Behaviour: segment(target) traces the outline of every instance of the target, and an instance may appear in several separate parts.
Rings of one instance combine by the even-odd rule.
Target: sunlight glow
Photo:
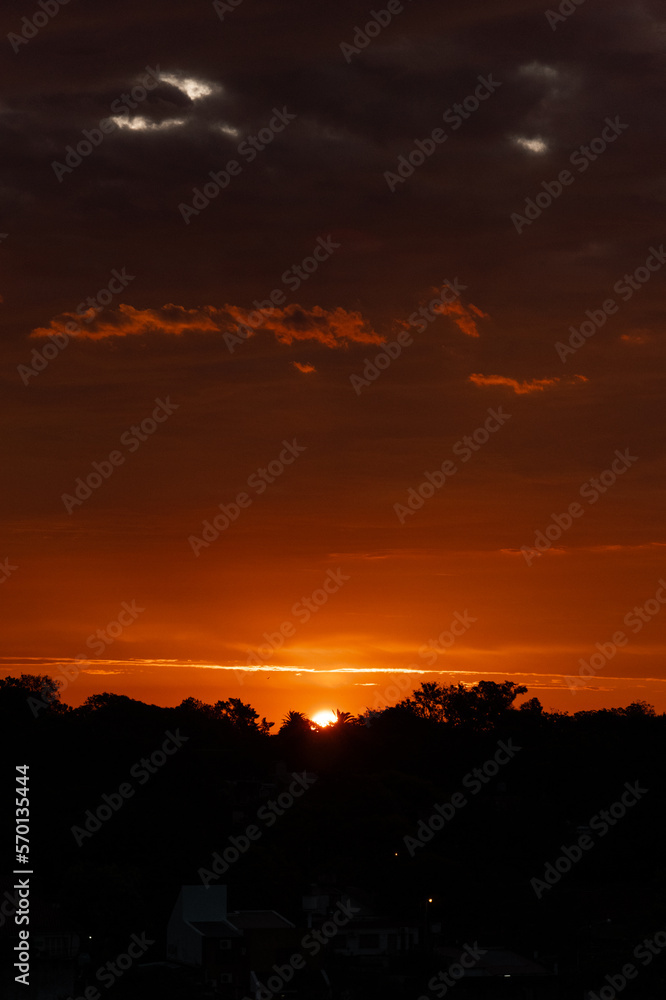
[[[327,726],[336,722],[336,715],[331,709],[319,711],[312,718],[314,722],[321,726]]]

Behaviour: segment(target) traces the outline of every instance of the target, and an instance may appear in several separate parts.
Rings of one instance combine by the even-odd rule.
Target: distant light
[[[427,902],[432,904],[433,900],[432,898],[428,898]]]
[[[218,129],[225,134],[230,135],[235,137],[239,135],[239,130],[231,126],[227,125],[219,125]]]
[[[523,137],[519,137],[514,140],[517,145],[533,153],[540,154],[547,152],[548,148],[547,144],[542,139],[538,138],[529,139]]]
[[[175,73],[160,73],[159,78],[163,82],[171,84],[184,93],[192,100],[197,100],[211,95],[215,90],[220,89],[218,85],[213,85]]]

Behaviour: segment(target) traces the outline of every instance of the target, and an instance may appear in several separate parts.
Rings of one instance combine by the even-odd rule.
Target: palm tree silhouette
[[[307,733],[311,732],[315,724],[303,713],[299,711],[290,710],[284,718],[279,733]]]

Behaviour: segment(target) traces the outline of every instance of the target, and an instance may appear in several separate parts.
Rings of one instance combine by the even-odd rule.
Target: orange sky
[[[248,701],[263,715],[278,722],[290,707],[310,712],[329,707],[354,711],[393,704],[426,679],[450,683],[511,679],[526,686],[547,708],[567,711],[623,705],[640,698],[666,710],[666,682],[651,668],[660,661],[665,617],[654,610],[660,570],[660,549],[563,550],[546,554],[532,568],[515,552],[438,552],[419,550],[337,554],[314,569],[285,551],[254,555],[262,571],[240,564],[247,549],[211,548],[208,568],[182,549],[164,553],[161,565],[174,567],[155,587],[149,552],[136,552],[131,568],[132,590],[126,590],[129,615],[114,598],[129,569],[109,553],[104,562],[80,555],[79,576],[67,590],[49,585],[59,574],[55,562],[40,574],[41,620],[50,631],[49,644],[68,660],[5,658],[6,672],[47,672],[64,680],[63,700],[76,706],[93,692],[111,690],[160,704],[173,704],[190,695],[209,701],[232,696]],[[20,614],[27,574],[22,566],[5,590],[11,620],[5,640],[26,657],[35,656],[35,637],[25,640]],[[324,600],[324,581],[340,588]],[[121,614],[128,623],[110,643]],[[86,620],[76,644],[67,639]],[[143,591],[152,595],[152,602],[136,599]],[[303,597],[317,610],[307,614]],[[234,573],[224,569],[233,557]],[[646,607],[641,618],[631,609]]]
[[[361,711],[398,676],[415,688],[423,680],[514,679],[552,708],[571,711],[647,700],[664,711],[666,617],[658,596],[664,576],[663,370],[664,286],[656,82],[658,25],[649,10],[616,2],[580,11],[555,33],[531,0],[483,0],[454,12],[431,0],[412,7],[362,54],[345,61],[336,40],[350,37],[359,8],[344,0],[311,22],[288,17],[267,0],[268,30],[242,5],[223,28],[210,10],[168,0],[159,26],[141,1],[113,9],[93,1],[67,10],[14,58],[0,117],[7,153],[0,208],[3,496],[0,671],[56,672],[78,654],[90,661],[62,695],[74,705],[95,691],[112,690],[162,704],[239,696],[276,722],[288,709]],[[154,86],[74,168],[52,169],[133,88],[147,65],[155,66]],[[441,125],[448,138],[391,187],[385,176]],[[180,210],[234,156],[242,166],[195,214]],[[445,112],[472,93],[483,73],[498,84],[454,129]],[[475,619],[434,654],[428,647],[458,616]],[[85,60],[62,60],[63,43],[88,53]],[[253,656],[272,671],[235,672]],[[611,139],[599,139],[609,115],[619,124]],[[565,168],[574,178],[557,193],[554,184]]]

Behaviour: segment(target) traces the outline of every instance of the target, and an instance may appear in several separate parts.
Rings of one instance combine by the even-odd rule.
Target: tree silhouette
[[[655,717],[656,713],[654,707],[650,704],[643,700],[632,702],[628,707],[617,709],[618,713],[630,718],[636,718]]]
[[[213,713],[213,706],[200,700],[190,696],[182,701],[178,707],[178,708],[184,712],[196,714],[198,713],[207,717],[212,717]]]
[[[214,717],[228,720],[235,729],[243,731],[254,731],[267,735],[275,723],[267,722],[265,717],[258,723],[258,713],[249,705],[236,698],[231,698],[227,701],[219,700],[213,707]]]
[[[309,734],[313,729],[314,723],[305,714],[299,711],[290,710],[285,717],[279,731],[280,733],[293,734]]]
[[[516,697],[527,692],[527,687],[505,680],[501,685],[491,681],[481,681],[476,685],[469,688],[462,684],[446,686],[431,682],[423,682],[420,689],[415,690],[410,698],[405,699],[396,707],[408,710],[418,717],[437,723],[447,723],[451,725],[467,725],[479,731],[490,729],[497,725],[511,708]]]
[[[69,706],[61,703],[59,689],[62,683],[46,675],[39,675],[21,674],[19,678],[8,676],[0,680],[0,709],[11,714],[22,714],[27,709],[35,718],[44,711],[63,714],[71,710]]]
[[[454,687],[448,688],[435,682],[422,682],[420,689],[414,690],[411,697],[399,702],[396,707],[408,710],[417,716],[435,722],[442,722],[447,721],[446,704],[448,694]]]
[[[520,706],[520,710],[526,712],[538,715],[542,715],[544,710],[542,705],[538,698],[534,697],[525,702]]]

